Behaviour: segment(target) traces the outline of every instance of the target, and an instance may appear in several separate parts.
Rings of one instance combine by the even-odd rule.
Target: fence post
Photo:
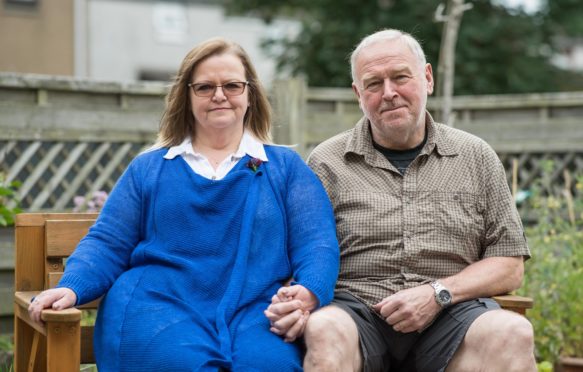
[[[306,158],[305,129],[305,118],[307,98],[307,86],[305,80],[300,78],[283,80],[277,80],[273,82],[272,93],[271,95],[274,112],[274,123],[272,132],[274,141],[279,144],[296,145],[295,149],[302,157]]]

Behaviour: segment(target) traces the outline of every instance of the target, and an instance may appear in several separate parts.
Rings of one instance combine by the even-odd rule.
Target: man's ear
[[[433,93],[434,89],[434,82],[431,63],[430,65],[428,62],[425,66],[425,77],[427,81],[427,94],[430,95]]]
[[[354,92],[357,97],[359,104],[360,109],[362,110],[361,100],[360,93],[355,83],[353,81],[352,86],[352,88]]]

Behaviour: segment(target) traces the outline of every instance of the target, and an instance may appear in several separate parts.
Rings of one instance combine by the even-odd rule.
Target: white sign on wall
[[[162,43],[175,44],[182,44],[187,40],[188,34],[187,8],[182,4],[176,3],[156,3],[152,9],[152,18],[154,34],[156,40]]]

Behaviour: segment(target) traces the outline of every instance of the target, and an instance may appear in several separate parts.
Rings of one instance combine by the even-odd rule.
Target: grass
[[[14,348],[13,339],[11,334],[0,334],[0,372],[13,372],[13,352]]]

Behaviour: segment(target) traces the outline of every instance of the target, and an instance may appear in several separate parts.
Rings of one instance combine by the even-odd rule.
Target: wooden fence
[[[545,160],[554,161],[555,167],[551,179],[557,193],[564,185],[564,171],[581,174],[583,170],[583,92],[539,94],[474,96],[455,97],[453,101],[453,126],[474,134],[484,139],[494,148],[505,165],[509,184],[512,183],[513,167],[516,171],[516,189],[529,189],[533,181],[541,176]],[[323,88],[309,88],[300,80],[276,82],[272,95],[278,126],[276,133],[286,143],[297,143],[299,152],[305,156],[321,141],[343,131],[351,128],[362,115],[353,92],[349,89]],[[440,99],[429,98],[428,109],[433,115],[440,106]]]
[[[23,208],[29,211],[71,211],[75,195],[87,195],[99,190],[109,191],[130,160],[154,140],[164,104],[163,98],[168,88],[162,83],[133,83],[129,84],[80,80],[57,77],[0,73],[0,170],[9,179],[23,182],[18,194]],[[583,174],[583,92],[572,93],[458,97],[453,100],[454,126],[482,137],[494,147],[505,165],[510,183],[512,174],[512,163],[516,164],[518,189],[528,189],[534,179],[542,175],[541,160],[552,160],[557,164],[552,182],[559,189],[563,184],[563,170]],[[296,144],[297,151],[304,157],[321,141],[352,127],[361,116],[358,104],[351,89],[308,88],[302,80],[275,81],[270,95],[275,115],[273,134],[276,143]],[[433,113],[439,106],[439,99],[429,99],[428,106]]]
[[[146,146],[153,142],[163,108],[163,98],[167,87],[161,83],[145,83],[125,84],[28,75],[0,74],[0,169],[8,180],[20,180],[23,184],[18,193],[24,208],[30,211],[48,210],[59,211],[72,209],[74,195],[86,195],[99,190],[109,191],[130,160]],[[583,92],[572,93],[493,96],[455,97],[453,107],[456,118],[454,126],[482,137],[493,146],[510,171],[513,159],[518,163],[518,188],[527,188],[541,172],[541,159],[552,159],[557,163],[556,184],[562,185],[562,169],[583,172]],[[351,127],[362,115],[351,89],[308,88],[302,80],[275,81],[271,96],[275,112],[274,138],[277,143],[296,144],[297,151],[305,157],[319,142]],[[431,98],[428,105],[432,112],[438,107],[439,101]]]

